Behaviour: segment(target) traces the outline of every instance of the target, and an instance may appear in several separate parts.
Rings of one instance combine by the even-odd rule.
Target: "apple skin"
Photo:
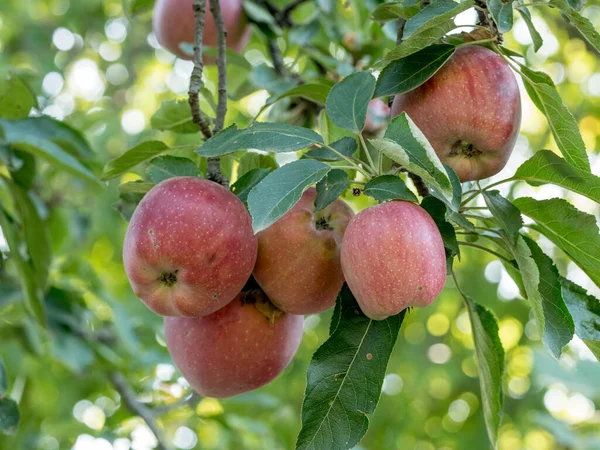
[[[320,211],[315,211],[314,203],[317,195],[316,188],[309,188],[303,194],[299,202],[281,218],[271,226],[257,234],[259,244],[257,261],[253,273],[255,279],[273,303],[283,311],[294,314],[315,314],[329,309],[335,305],[335,301],[344,281],[340,259],[340,253],[344,232],[354,213],[346,203],[338,199]],[[330,229],[316,229],[324,227]],[[321,221],[325,222],[317,225]]]
[[[153,14],[153,28],[158,41],[162,46],[182,59],[191,60],[193,56],[182,51],[179,46],[182,43],[189,43],[193,45],[195,40],[195,20],[193,8],[193,0],[157,0]],[[220,0],[221,10],[225,27],[227,31],[226,43],[228,48],[239,53],[246,47],[251,35],[251,30],[244,12],[242,0]],[[203,34],[203,44],[207,46],[216,47],[217,43],[217,33],[215,23],[207,0],[206,4],[205,23]]]
[[[392,107],[392,118],[405,111],[425,135],[444,164],[453,168],[462,182],[488,178],[502,170],[509,158],[519,133],[521,118],[521,106],[519,89],[515,76],[506,62],[499,55],[488,49],[477,45],[458,48],[448,62],[429,80],[412,91],[395,97]]]
[[[193,389],[203,396],[222,398],[236,395],[256,389],[268,383],[280,374],[292,359],[298,347],[302,337],[304,317],[283,313],[274,309],[261,291],[251,291],[246,293],[240,293],[234,300],[218,311],[207,316],[190,318],[178,317],[165,317],[164,322],[167,347],[174,362]],[[272,313],[271,320],[265,315],[262,306]],[[257,303],[247,303],[248,297]]]
[[[370,101],[368,106],[365,126],[363,130],[366,133],[371,135],[376,134],[383,129],[390,116],[390,106],[378,98],[377,98]]]
[[[446,276],[446,260],[443,242],[435,222],[421,206],[405,201],[392,201],[368,208],[357,214],[349,224],[343,241],[341,259],[345,279],[365,315],[374,320],[382,320],[391,315],[396,315],[409,306],[425,307],[432,303],[442,290]]]
[[[233,194],[217,183],[193,177],[176,177],[164,181],[151,189],[144,197],[136,209],[128,226],[123,249],[123,259],[125,270],[135,294],[153,311],[161,315],[202,316],[218,310],[237,296],[250,276],[255,263],[258,243],[251,226],[251,219],[242,202]]]

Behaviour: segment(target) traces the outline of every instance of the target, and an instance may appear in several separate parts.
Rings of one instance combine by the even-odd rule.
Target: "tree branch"
[[[170,447],[166,443],[166,439],[156,421],[153,412],[138,400],[134,391],[128,383],[126,379],[121,373],[115,372],[110,372],[109,377],[112,383],[121,396],[125,404],[130,411],[139,416],[144,420],[157,439],[158,444],[157,448],[160,450],[170,450]]]
[[[222,16],[220,4],[218,0],[209,0],[210,9],[215,21],[217,36],[217,58],[218,80],[218,100],[214,132],[217,133],[223,129],[227,110],[227,78],[226,39],[227,33]],[[218,183],[227,188],[229,185],[229,181],[220,171],[220,158],[208,158],[207,178]]]
[[[202,55],[203,47],[202,39],[203,35],[206,6],[204,0],[194,0],[193,7],[195,18],[195,27],[196,25],[195,35],[194,58],[193,57],[194,67],[191,76],[188,97],[193,121],[198,125],[200,130],[206,139],[210,138],[212,135],[208,121],[201,111],[199,99],[199,92],[202,85],[203,61]]]
[[[284,62],[279,48],[275,39],[268,39],[268,48],[270,53],[274,68],[275,72],[279,75],[284,75],[285,71]]]
[[[290,23],[291,25],[290,16],[292,12],[295,8],[309,0],[294,0],[294,1],[287,5],[281,12],[281,16],[282,20],[283,20]]]

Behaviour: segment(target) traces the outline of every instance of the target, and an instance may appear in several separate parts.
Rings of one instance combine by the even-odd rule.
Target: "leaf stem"
[[[351,168],[358,171],[362,174],[367,178],[370,179],[372,175],[364,169],[352,159],[341,153],[331,146],[321,142],[315,142],[315,144],[327,149],[339,156],[349,163],[353,167]]]
[[[367,146],[363,136],[361,132],[359,132],[359,137],[360,141],[368,160],[368,165],[375,175],[379,175],[378,171],[377,170],[373,159]]]
[[[507,182],[514,181],[514,177],[510,177],[505,179],[504,179],[494,183],[492,183],[482,188],[480,188],[476,190],[469,191],[466,193],[470,192],[474,192],[473,194],[466,199],[461,203],[461,208],[462,206],[467,204],[476,197],[484,191],[488,190],[501,184],[503,184]]]
[[[458,241],[458,244],[463,246],[472,247],[481,250],[497,257],[512,265],[512,261],[505,256],[495,251],[484,246],[479,245],[474,243],[463,241]]]

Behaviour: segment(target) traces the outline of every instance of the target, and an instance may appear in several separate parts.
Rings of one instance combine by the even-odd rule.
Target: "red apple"
[[[195,28],[195,18],[193,8],[193,0],[157,0],[154,8],[153,19],[153,29],[160,44],[168,50],[183,59],[192,60],[193,56],[182,51],[180,47],[181,43],[194,44]],[[242,0],[220,0],[221,10],[225,27],[227,31],[227,47],[236,52],[242,51],[250,40],[251,30],[244,12]],[[203,35],[203,44],[215,48],[217,44],[217,33],[215,23],[209,7],[209,0],[206,0],[206,8],[205,23]]]
[[[344,237],[341,255],[342,268],[347,283],[365,315],[373,319],[378,320],[397,314],[409,306],[425,307],[434,301],[443,288],[446,275],[446,260],[443,242],[435,222],[424,209],[417,205],[406,201],[393,201],[368,208],[357,214],[349,224]]]
[[[253,233],[250,217],[243,203],[231,192],[214,182],[193,177],[176,177],[164,181],[151,189],[142,200],[133,214],[126,233],[123,251],[123,262],[131,285],[136,295],[153,311],[162,315],[201,316],[214,312],[226,305],[239,293],[250,276],[256,260],[257,240]]]
[[[425,135],[444,164],[453,168],[462,182],[487,178],[499,172],[505,165],[510,156],[519,133],[521,117],[521,107],[519,89],[514,75],[507,63],[499,55],[488,49],[477,45],[458,48],[448,62],[429,80],[412,91],[395,97],[392,107],[392,117],[405,111]]]
[[[379,99],[374,99],[369,102],[367,113],[365,126],[363,130],[365,133],[372,134],[376,134],[384,128],[390,116],[390,107],[386,103]]]
[[[256,265],[253,272],[254,277],[271,301],[283,311],[294,314],[309,314],[318,313],[333,307],[344,280],[340,260],[340,252],[343,235],[348,224],[354,214],[347,204],[338,199],[322,210],[315,211],[316,188],[309,188],[296,205],[274,224],[258,233],[259,250]]]
[[[234,300],[218,311],[207,316],[194,318],[166,317],[164,322],[167,347],[174,362],[193,389],[203,396],[222,398],[236,395],[259,388],[273,380],[286,367],[293,357],[301,340],[303,328],[303,316],[282,313],[273,306],[259,289],[239,294]]]

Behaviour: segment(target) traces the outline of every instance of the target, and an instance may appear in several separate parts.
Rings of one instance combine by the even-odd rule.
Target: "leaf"
[[[364,194],[374,198],[381,202],[393,200],[405,200],[417,203],[418,199],[407,187],[402,179],[395,175],[383,175],[372,179],[365,185]]]
[[[124,3],[125,9],[128,15],[128,16],[132,16],[140,14],[147,11],[151,10],[156,0],[126,0],[122,3]]]
[[[9,73],[0,79],[0,118],[16,120],[26,118],[33,107],[37,107],[37,101],[35,96],[26,83],[21,78],[14,74]]]
[[[147,141],[135,146],[119,157],[110,161],[105,165],[103,174],[101,178],[104,181],[112,179],[130,170],[139,164],[160,154],[168,150],[169,148],[166,144],[160,141]]]
[[[1,356],[0,359],[0,399],[5,397],[6,393],[7,393],[9,384],[8,383],[8,377],[4,363],[4,362]]]
[[[206,141],[196,152],[201,156],[212,157],[220,156],[240,150],[254,149],[278,153],[292,152],[306,148],[313,144],[323,142],[322,138],[317,133],[310,129],[292,125],[278,123],[254,122],[248,127],[240,130],[234,124]]]
[[[0,136],[4,130],[4,141],[10,144],[15,148],[28,152],[43,159],[56,166],[72,174],[96,183],[99,181],[91,171],[57,143],[50,139],[42,126],[38,127],[38,125],[44,122],[26,120],[20,121],[14,121],[0,120]]]
[[[512,6],[513,0],[510,0],[506,2],[502,0],[487,0],[487,5],[493,19],[497,26],[499,33],[505,33],[511,30],[513,26],[513,11]]]
[[[364,128],[366,119],[368,105],[373,96],[375,88],[376,80],[369,72],[364,71],[352,74],[348,76],[334,86],[328,96],[326,103],[326,110],[329,117],[333,123],[342,128],[355,133],[359,133]]]
[[[558,147],[568,163],[583,171],[590,172],[590,166],[585,146],[580,134],[577,122],[563,103],[551,79],[545,73],[532,71],[525,66],[521,66],[524,84],[527,91],[533,102],[546,117],[551,131]]]
[[[468,311],[471,323],[474,343],[477,356],[479,377],[483,412],[489,438],[494,449],[496,447],[503,410],[503,396],[504,350],[500,341],[497,321],[491,312],[484,307],[474,302],[468,298]]]
[[[454,17],[460,13],[474,6],[473,0],[467,0],[459,3],[449,0],[437,0],[424,8],[416,15],[407,20],[404,30],[404,39],[409,38],[416,32],[437,27],[449,19]]]
[[[238,170],[237,173],[239,179],[245,174],[250,171],[257,168],[266,168],[271,170],[275,170],[279,167],[275,159],[271,153],[266,155],[253,152],[246,152],[239,160]]]
[[[242,202],[246,203],[247,201],[249,192],[261,181],[270,173],[270,169],[266,168],[257,168],[249,171],[242,176],[231,186],[231,190]]]
[[[358,148],[356,138],[352,137],[344,137],[337,141],[328,145],[333,148],[339,153],[349,158],[355,153]],[[327,148],[322,147],[316,149],[310,150],[304,154],[304,157],[327,161],[339,161],[344,159],[343,157],[330,150]]]
[[[435,27],[418,31],[413,34],[407,40],[406,38],[396,47],[385,55],[382,62],[397,60],[403,58],[404,58],[421,50],[438,41],[449,32],[455,28],[455,22],[451,19],[447,19],[446,21]]]
[[[455,256],[460,254],[460,252],[455,230],[453,226],[447,221],[445,216],[447,208],[443,202],[433,197],[429,196],[424,198],[421,203],[421,205],[433,219],[439,230],[441,235],[446,249],[447,257],[453,258]]]
[[[372,20],[380,22],[384,22],[400,18],[407,19],[417,14],[420,10],[419,3],[415,0],[406,0],[402,1],[385,3],[378,6],[372,13]]]
[[[499,191],[495,190],[493,191],[484,191],[483,195],[485,202],[491,213],[498,221],[505,232],[512,245],[516,244],[516,239],[523,224],[520,212],[510,201],[500,195]]]
[[[261,114],[266,108],[285,98],[294,97],[298,97],[303,98],[319,105],[325,105],[327,97],[331,89],[331,86],[319,83],[306,83],[289,89],[281,94],[268,100],[266,104],[262,107],[257,116]]]
[[[165,155],[154,158],[150,162],[146,171],[152,181],[157,184],[169,178],[184,176],[197,177],[202,177],[199,169],[195,162],[188,158]]]
[[[441,44],[437,45],[432,45],[411,55],[393,62],[384,68],[378,79],[374,96],[378,97],[402,94],[418,87],[434,75],[454,53],[456,47],[446,44]]]
[[[556,6],[560,9],[563,14],[567,17],[568,21],[578,29],[584,37],[596,50],[600,52],[600,33],[595,28],[593,23],[589,19],[582,15],[565,0],[551,0],[549,4]]]
[[[381,321],[374,321],[363,315],[348,287],[344,285],[338,299],[339,322],[329,339],[316,351],[308,368],[307,377],[307,385],[302,408],[302,427],[296,445],[296,450],[319,450],[328,449],[345,450],[354,447],[366,433],[369,421],[367,416],[373,413],[378,402],[388,361],[397,338],[400,327],[405,315],[405,311]]]
[[[543,44],[543,40],[541,36],[535,27],[532,20],[530,11],[525,7],[521,5],[518,10],[527,26],[533,42],[534,50],[536,53],[540,49]],[[522,5],[525,1],[521,0],[518,2]]]
[[[17,431],[19,425],[20,419],[20,415],[18,407],[15,401],[9,398],[2,398],[0,401],[0,431],[4,434],[11,435],[15,435]]]
[[[136,180],[138,181],[129,182],[119,185],[118,189],[121,194],[142,194],[142,196],[151,190],[155,185],[154,183],[150,183],[144,182],[140,180]]]
[[[14,167],[8,166],[11,177],[14,182],[21,187],[27,190],[31,190],[36,174],[36,163],[35,158],[32,154],[11,148],[12,152],[12,163],[16,159],[21,164],[16,170]]]
[[[524,196],[512,202],[524,214],[534,220],[537,225],[533,227],[543,234],[568,255],[593,281],[596,285],[600,286],[600,237],[598,227],[594,216],[580,211],[564,200],[558,198],[538,201]]]
[[[533,186],[537,186],[550,183],[572,191],[587,197],[595,202],[600,203],[600,177],[582,170],[575,168],[562,158],[550,151],[546,150],[540,150],[533,157],[523,163],[517,170],[513,178],[519,180],[524,180]]]
[[[252,218],[255,234],[270,226],[281,217],[299,201],[305,189],[311,185],[321,180],[332,168],[328,165],[314,160],[306,159],[292,162],[276,170],[265,177],[248,195],[248,208]]]
[[[315,201],[315,211],[319,211],[325,208],[339,197],[339,196],[345,192],[349,184],[348,175],[344,170],[338,169],[332,169],[322,180],[318,182],[316,186],[317,194]]]
[[[554,357],[558,359],[562,353],[562,349],[570,342],[573,337],[574,331],[574,322],[562,296],[558,270],[550,258],[544,254],[539,246],[535,241],[525,235],[523,238],[530,250],[531,256],[537,265],[539,273],[539,291],[542,302],[543,312],[545,324],[542,339],[545,346]]]
[[[171,131],[177,133],[197,133],[199,130],[198,125],[193,122],[189,104],[186,100],[170,100],[162,103],[158,110],[151,118],[151,128],[163,131]]]
[[[574,320],[576,335],[584,341],[600,362],[600,300],[590,295],[582,288],[576,284],[566,279],[561,277],[560,281],[562,289],[562,295],[567,306]]]

